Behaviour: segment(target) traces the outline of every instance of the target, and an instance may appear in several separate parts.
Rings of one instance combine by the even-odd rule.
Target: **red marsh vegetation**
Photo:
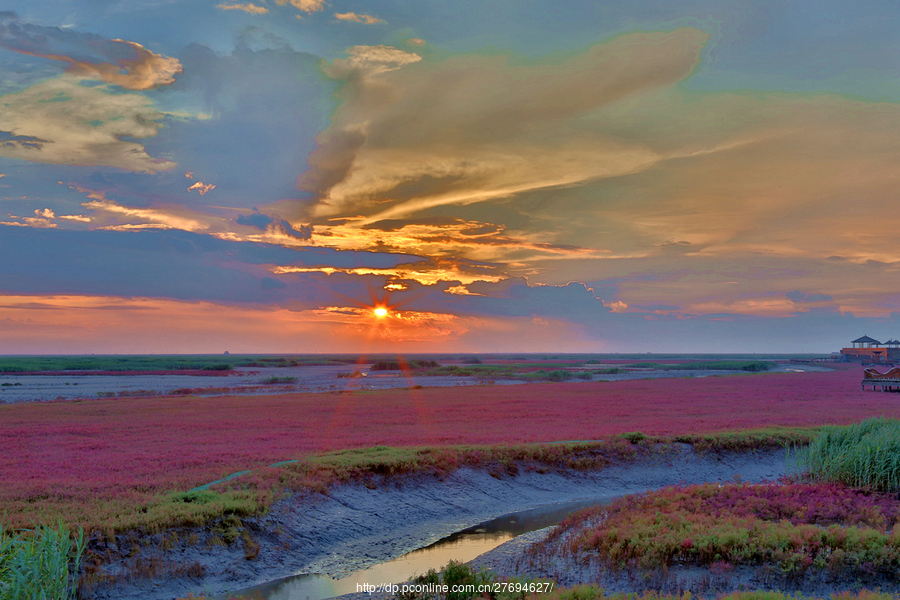
[[[895,573],[900,560],[897,548],[900,543],[900,527],[896,527],[900,504],[895,494],[875,493],[833,484],[814,483],[789,485],[755,484],[732,485],[710,484],[670,487],[643,494],[629,495],[615,500],[608,506],[598,505],[574,513],[553,530],[547,538],[528,549],[530,556],[578,555],[595,557],[613,568],[633,567],[650,568],[680,564],[710,564],[725,560],[730,565],[749,564],[775,564],[783,573],[804,572],[812,567],[836,574],[849,570],[858,576],[866,572]]]
[[[874,416],[900,417],[900,397],[892,394],[860,390],[858,368],[831,372],[741,375],[737,376],[607,382],[411,389],[321,394],[289,394],[269,396],[117,398],[0,406],[0,506],[15,521],[55,522],[61,511],[72,521],[87,523],[99,518],[105,521],[166,494],[184,491],[237,472],[322,451],[377,446],[435,446],[457,444],[510,444],[572,440],[594,440],[635,430],[650,435],[670,435],[777,426],[796,427],[848,423]]]

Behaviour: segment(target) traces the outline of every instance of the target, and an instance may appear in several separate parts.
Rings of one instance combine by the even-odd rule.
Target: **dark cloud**
[[[254,227],[261,230],[264,230],[272,223],[273,219],[268,216],[255,211],[249,215],[240,215],[234,220],[239,224]]]
[[[274,279],[270,277],[263,277],[261,281],[261,285],[263,289],[283,289],[287,287],[287,284],[281,281]]]
[[[64,55],[74,60],[81,61],[96,60],[101,57],[106,61],[128,58],[127,46],[109,40],[99,35],[80,32],[70,29],[23,23],[15,12],[0,12],[0,46],[9,50],[40,56],[55,55]]]
[[[234,220],[239,224],[253,227],[264,231],[269,230],[273,230],[278,233],[302,240],[309,240],[312,236],[312,227],[307,225],[301,226],[298,229],[285,220],[260,213],[255,209],[250,215],[240,215]]]
[[[832,296],[823,294],[808,294],[798,291],[790,291],[785,294],[787,298],[788,298],[794,302],[810,302],[831,301],[833,300]]]
[[[42,148],[44,144],[50,141],[32,136],[15,135],[12,132],[0,131],[0,145],[12,149],[34,149],[38,150]]]
[[[328,289],[318,290],[309,277],[271,275],[270,265],[329,265],[346,268],[362,267],[387,268],[419,259],[406,255],[387,255],[365,252],[343,252],[325,249],[292,249],[266,244],[227,241],[204,235],[180,231],[141,231],[135,232],[44,230],[22,227],[1,227],[0,254],[5,257],[0,266],[0,293],[18,295],[41,294],[75,294],[111,296],[169,298],[183,300],[205,300],[217,302],[266,303],[289,305],[295,302],[318,302],[327,296]],[[347,287],[346,292],[352,294],[364,289],[365,283],[356,277],[353,285]]]
[[[332,106],[329,100],[333,86],[319,72],[320,57],[284,47],[256,50],[240,43],[231,54],[222,55],[201,44],[191,44],[179,56],[185,71],[164,93],[183,94],[194,100],[201,111],[214,117],[210,119],[172,119],[152,143],[152,151],[168,154],[204,181],[216,184],[216,203],[229,206],[247,206],[248,196],[257,205],[284,199],[297,199],[296,176],[306,168],[306,157],[315,147],[314,136],[326,127]],[[293,221],[294,214],[282,214]]]

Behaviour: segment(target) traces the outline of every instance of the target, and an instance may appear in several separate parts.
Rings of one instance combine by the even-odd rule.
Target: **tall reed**
[[[881,491],[900,492],[900,420],[881,418],[870,419],[843,427],[835,426],[824,427],[817,438],[812,441],[808,447],[797,452],[798,465],[814,480],[838,482],[857,487],[866,487]]]
[[[4,524],[0,521],[0,600],[68,600],[75,597],[74,575],[77,570],[85,545],[83,530],[79,529],[73,540],[67,528],[60,524],[56,528],[41,526],[33,530],[16,533],[7,530]]]

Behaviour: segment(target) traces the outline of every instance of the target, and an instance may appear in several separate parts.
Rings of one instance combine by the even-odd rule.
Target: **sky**
[[[900,16],[893,1],[671,0],[378,0],[7,0],[0,11],[0,354],[520,352],[833,352],[864,335],[900,339]]]

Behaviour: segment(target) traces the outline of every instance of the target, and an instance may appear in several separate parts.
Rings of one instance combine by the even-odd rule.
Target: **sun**
[[[377,317],[381,318],[385,317],[388,313],[388,312],[387,308],[379,306],[375,308],[373,312],[376,316]]]

